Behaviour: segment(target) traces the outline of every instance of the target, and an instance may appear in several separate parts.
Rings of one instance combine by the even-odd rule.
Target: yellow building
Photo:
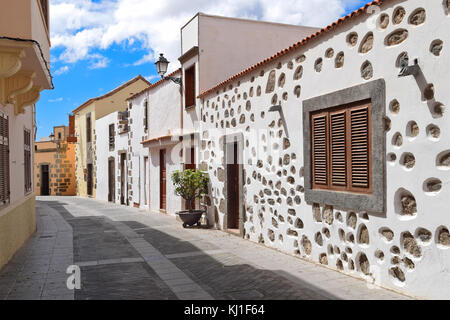
[[[40,141],[35,143],[35,194],[42,196],[56,195],[57,196],[72,196],[76,195],[75,167],[75,144],[76,140],[74,133],[73,121],[70,121],[70,126],[60,126],[54,127],[54,133],[46,138],[41,138]],[[72,115],[69,119],[73,119]]]
[[[97,136],[95,130],[95,122],[96,120],[116,111],[125,111],[127,107],[127,98],[136,93],[141,91],[150,86],[149,82],[139,75],[106,94],[96,98],[92,98],[73,111],[75,118],[75,134],[77,141],[75,151],[77,196],[83,196],[96,197],[96,166],[95,143]],[[102,139],[108,139],[107,132],[102,135]]]
[[[47,0],[22,0],[18,1],[0,0],[0,268],[6,264],[14,254],[36,230],[36,216],[33,166],[34,160],[35,104],[39,99],[41,90],[53,88],[50,71],[50,62],[49,5]]]

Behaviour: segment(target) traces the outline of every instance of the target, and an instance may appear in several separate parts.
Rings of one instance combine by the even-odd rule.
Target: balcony
[[[22,113],[25,107],[33,104],[39,101],[40,91],[53,88],[50,72],[50,49],[48,0],[24,0],[20,1],[0,0],[0,28],[1,32],[0,39],[0,105],[14,104],[16,114]]]

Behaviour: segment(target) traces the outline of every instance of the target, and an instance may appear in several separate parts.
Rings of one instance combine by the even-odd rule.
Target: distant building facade
[[[35,143],[35,194],[41,196],[47,196],[51,195],[62,196],[72,196],[76,195],[75,164],[75,145],[76,139],[74,136],[74,119],[72,115],[70,122],[72,126],[62,126],[54,127],[54,132],[50,137],[41,139],[40,141]]]
[[[75,135],[77,139],[75,152],[76,168],[77,195],[85,197],[95,197],[97,185],[96,174],[96,152],[95,148],[96,142],[96,127],[95,129],[96,120],[116,111],[125,111],[127,107],[126,99],[132,95],[143,90],[151,84],[141,76],[137,76],[106,94],[99,97],[90,99],[82,105],[73,111],[75,118]],[[107,133],[99,133],[100,139],[108,139]]]

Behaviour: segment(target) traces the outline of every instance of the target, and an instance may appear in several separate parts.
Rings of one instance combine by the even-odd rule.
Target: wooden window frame
[[[312,189],[348,192],[353,193],[372,194],[372,135],[371,114],[372,108],[370,99],[351,103],[347,105],[339,106],[311,113],[311,148],[312,170],[311,174],[312,178]],[[368,125],[367,129],[368,137],[367,152],[368,156],[367,167],[368,184],[367,188],[354,186],[354,182],[352,172],[353,168],[352,155],[351,124],[351,111],[368,109]],[[333,147],[331,126],[332,116],[338,114],[345,114],[345,120],[344,124],[345,128],[345,185],[339,185],[333,184],[333,172],[332,149]],[[326,133],[325,137],[326,143],[325,147],[326,151],[325,159],[326,165],[326,183],[322,184],[316,183],[316,164],[314,160],[315,145],[314,140],[315,125],[314,118],[325,118],[325,129]]]
[[[195,69],[196,64],[193,64],[193,65],[186,69],[185,68],[184,75],[185,99],[185,108],[190,108],[196,105],[196,67]]]
[[[3,177],[0,176],[0,183],[2,183],[2,187],[0,190],[0,209],[10,204],[10,163],[9,130],[9,116],[1,112],[0,113],[0,160],[2,160],[0,164],[0,174],[3,174]]]
[[[385,216],[387,204],[386,183],[386,138],[385,121],[387,104],[386,99],[386,84],[383,78],[371,81],[365,81],[360,84],[306,99],[302,101],[302,119],[304,180],[304,197],[307,204],[329,205],[342,210],[349,210],[357,212],[365,212],[379,216]],[[355,193],[346,191],[314,189],[312,185],[312,157],[311,150],[312,146],[311,137],[311,114],[320,111],[328,111],[332,108],[339,106],[350,106],[355,101],[371,100],[370,122],[371,128],[371,142],[372,155],[370,167],[371,172],[369,177],[371,185],[371,193]]]

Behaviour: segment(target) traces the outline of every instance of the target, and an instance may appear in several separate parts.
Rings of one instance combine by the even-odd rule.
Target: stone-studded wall
[[[35,191],[36,195],[40,195],[41,179],[41,165],[44,164],[49,165],[49,189],[51,195],[64,196],[71,196],[76,195],[75,163],[75,143],[67,143],[66,141],[60,143],[60,147],[56,148],[56,143],[46,143],[54,146],[54,151],[47,151],[39,152],[41,143],[36,143],[37,147],[37,150],[35,154]]]
[[[377,15],[362,14],[351,19],[335,29],[227,84],[215,92],[204,97],[201,109],[201,158],[200,169],[208,171],[211,179],[211,202],[207,218],[219,228],[224,228],[226,202],[224,184],[226,177],[222,147],[218,140],[223,136],[239,132],[244,133],[243,168],[244,180],[243,195],[245,238],[328,266],[339,270],[415,296],[433,298],[450,298],[450,276],[450,216],[448,210],[450,191],[449,183],[450,157],[450,123],[448,117],[450,70],[450,32],[449,1],[386,1]],[[306,203],[304,196],[304,146],[302,110],[303,101],[378,79],[384,79],[386,86],[385,134],[386,148],[386,213],[357,212],[351,207],[338,208],[326,203],[322,204]],[[411,65],[416,58],[421,71],[417,76],[397,77],[400,72],[399,56],[408,54]],[[281,104],[282,112],[269,112],[269,106]]]

